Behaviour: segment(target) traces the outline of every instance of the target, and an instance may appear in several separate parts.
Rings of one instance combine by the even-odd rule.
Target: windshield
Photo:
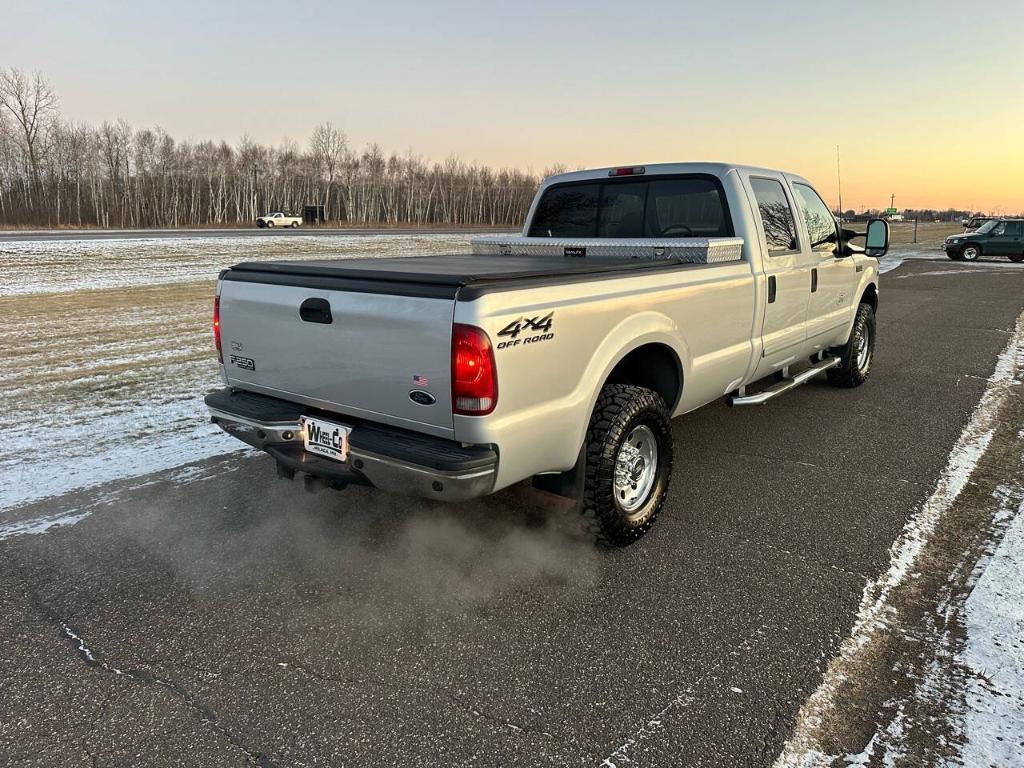
[[[993,220],[989,220],[980,226],[976,231],[977,233],[982,234],[987,234],[993,230],[1000,222]]]
[[[691,175],[687,176],[656,176],[645,179],[601,180],[554,185],[546,190],[538,205],[529,229],[529,236],[536,237],[589,238],[639,238],[718,237],[733,236],[732,225],[719,181],[712,177]]]

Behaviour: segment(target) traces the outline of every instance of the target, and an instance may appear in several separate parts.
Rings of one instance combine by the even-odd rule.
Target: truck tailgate
[[[452,430],[450,349],[454,304],[453,296],[422,296],[373,291],[373,286],[347,285],[331,286],[320,280],[306,281],[315,287],[287,283],[303,282],[277,274],[247,275],[227,272],[220,288],[220,327],[227,384],[332,411],[448,437]],[[431,397],[409,397],[412,390],[425,390]]]

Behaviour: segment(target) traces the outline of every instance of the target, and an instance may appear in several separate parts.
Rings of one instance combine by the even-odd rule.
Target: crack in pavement
[[[506,728],[515,733],[525,733],[539,735],[554,739],[553,733],[529,726],[520,725],[509,720],[494,715],[474,705],[468,703],[452,692],[448,690],[447,695],[454,706],[478,718],[483,719]]]
[[[869,582],[871,577],[865,574],[847,569],[838,565],[808,558],[800,553],[763,541],[756,541],[746,537],[737,539],[748,545],[773,551],[794,558],[810,569],[827,568],[854,578],[862,582]]]
[[[633,759],[629,755],[630,750],[660,732],[667,717],[673,710],[688,706],[695,700],[694,691],[700,684],[724,667],[728,658],[737,656],[750,650],[752,641],[762,636],[768,626],[768,622],[764,622],[754,630],[735,648],[722,654],[699,676],[682,691],[674,697],[658,712],[644,719],[643,723],[634,733],[599,764],[599,768],[619,768],[619,763],[634,764]]]
[[[322,682],[330,682],[355,686],[365,685],[365,680],[361,680],[347,676],[340,677],[319,672],[303,662],[289,656],[287,661],[276,662],[277,667],[283,669],[295,669],[306,675]],[[381,679],[373,676],[376,682],[382,686],[386,683]]]
[[[829,467],[809,462],[804,460],[763,454],[755,452],[720,449],[711,450],[705,449],[706,455],[721,454],[746,458],[757,458],[771,463],[792,464],[831,473],[836,471],[836,467]],[[884,476],[876,472],[870,475],[874,480],[880,478],[895,482],[928,488],[927,484],[912,480],[889,475]],[[855,467],[844,466],[843,471],[862,476],[868,476],[868,473]]]
[[[245,755],[248,762],[260,768],[276,768],[275,763],[264,753],[250,748],[243,743],[240,738],[219,722],[215,711],[197,699],[176,682],[163,678],[148,670],[142,669],[123,669],[107,662],[92,649],[81,635],[77,632],[53,609],[44,602],[34,590],[29,590],[32,604],[40,614],[59,628],[61,638],[69,642],[86,666],[147,686],[159,687],[167,691],[197,714],[200,720],[226,739],[233,746]],[[94,765],[97,757],[87,752]]]

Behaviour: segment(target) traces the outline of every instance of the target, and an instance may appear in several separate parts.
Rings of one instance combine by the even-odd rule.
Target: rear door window
[[[728,237],[733,235],[732,223],[720,183],[712,177],[694,176],[658,176],[642,180],[613,180],[590,183],[572,183],[552,186],[544,194],[532,219],[529,235],[535,237],[577,238],[581,237],[620,238]]]
[[[750,182],[756,199],[766,238],[769,255],[773,256],[796,251],[798,247],[794,216],[781,182],[775,179],[759,178],[751,178]]]

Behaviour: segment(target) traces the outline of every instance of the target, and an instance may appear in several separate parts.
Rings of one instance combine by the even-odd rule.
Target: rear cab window
[[[732,237],[734,232],[723,189],[719,180],[712,176],[690,175],[658,175],[640,179],[630,178],[566,183],[551,186],[544,192],[531,222],[528,235],[532,237],[573,238],[623,238]]]
[[[794,216],[783,186],[780,180],[760,177],[751,177],[750,183],[754,193],[765,235],[769,256],[775,256],[797,252],[799,249]]]

